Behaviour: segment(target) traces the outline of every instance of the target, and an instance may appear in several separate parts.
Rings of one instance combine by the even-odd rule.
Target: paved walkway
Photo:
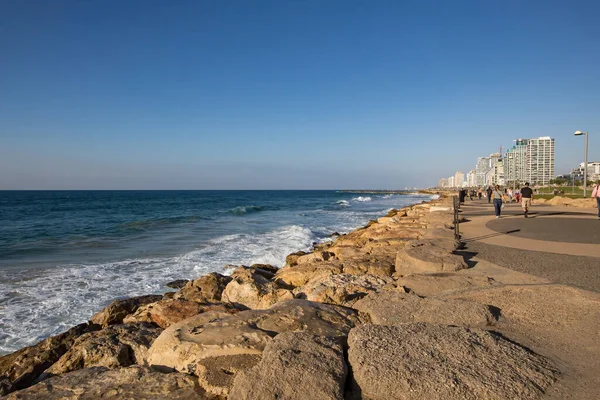
[[[528,219],[524,218],[519,204],[506,204],[500,219],[495,219],[493,206],[485,200],[467,201],[461,208],[461,215],[469,220],[460,224],[461,235],[467,247],[466,252],[472,257],[473,263],[483,260],[517,271],[535,275],[559,283],[563,283],[593,290],[600,291],[600,221],[597,217],[597,210],[537,205],[533,206]]]

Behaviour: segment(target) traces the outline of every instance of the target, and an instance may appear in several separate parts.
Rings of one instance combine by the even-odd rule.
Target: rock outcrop
[[[294,290],[296,297],[318,302],[342,305],[350,308],[355,302],[364,297],[371,292],[381,290],[385,287],[392,289],[396,289],[394,281],[391,277],[379,276],[365,274],[363,275],[338,274],[319,279],[314,279],[305,285]]]
[[[62,374],[80,369],[100,366],[110,368],[115,368],[137,364],[143,364],[146,354],[152,343],[158,336],[162,330],[149,323],[141,323],[139,324],[122,324],[110,326],[102,330],[83,334],[77,338],[67,352],[55,363],[42,374],[42,379],[55,375]]]
[[[136,312],[125,317],[123,323],[131,323],[146,322],[153,323],[164,329],[175,323],[201,313],[212,311],[231,313],[235,313],[240,310],[230,303],[218,302],[212,302],[200,303],[179,298],[177,299],[166,299],[139,307]]]
[[[100,329],[100,325],[86,324],[80,324],[70,329],[66,332],[46,339],[32,346],[21,349],[13,353],[0,357],[0,396],[7,394],[15,390],[21,389],[30,386],[40,375],[45,370],[54,364],[62,355],[66,353],[80,335]]]
[[[140,307],[146,304],[156,302],[162,299],[162,296],[158,295],[146,295],[124,299],[119,299],[114,301],[103,310],[91,317],[90,322],[94,324],[98,324],[104,328],[110,325],[122,323],[124,318],[128,315],[133,313]]]
[[[383,399],[430,399],[434,400],[467,399],[538,399],[557,379],[558,371],[549,360],[495,333],[481,330],[431,324],[420,323],[394,326],[362,325],[350,331],[348,357],[353,376],[353,398]]]
[[[485,276],[475,276],[463,275],[459,273],[443,273],[409,275],[398,278],[396,282],[398,286],[403,286],[411,292],[421,296],[433,296],[463,290],[471,289],[479,287],[488,287],[498,284],[492,278]]]
[[[269,271],[263,270],[259,268],[245,267],[243,266],[236,269],[231,276],[232,280],[227,285],[223,291],[222,296],[222,300],[235,304],[240,304],[251,309],[267,309],[279,301],[293,299],[294,295],[287,287],[279,282],[270,279],[275,275]]]
[[[16,392],[8,396],[5,400],[96,400],[100,399],[107,400],[195,400],[210,399],[198,385],[195,377],[183,374],[175,373],[163,374],[141,366],[132,366],[115,370],[111,370],[104,367],[89,368],[50,378],[27,389]]]
[[[235,400],[274,399],[303,400],[308,397],[307,389],[311,398],[322,400],[343,400],[347,369],[342,345],[336,340],[303,332],[289,332],[280,334],[266,346],[262,359],[256,366],[241,372],[236,376],[228,400]]]
[[[227,284],[231,281],[231,277],[213,272],[189,282],[180,290],[174,294],[174,299],[183,299],[202,303],[209,301],[221,301],[221,295]]]
[[[219,364],[211,363],[211,359],[228,356],[228,363],[234,371],[251,365],[250,358],[257,362],[267,344],[277,335],[284,332],[306,332],[321,336],[334,337],[344,337],[350,329],[358,323],[356,312],[348,308],[300,300],[287,300],[279,303],[267,310],[247,310],[234,315],[212,312],[201,314],[171,326],[158,337],[149,350],[147,360],[148,364],[163,371],[178,371],[200,376],[200,382],[210,380],[208,376],[219,372],[211,369],[211,364],[220,369]],[[211,387],[207,388],[216,394],[228,393],[229,387]]]
[[[384,325],[397,325],[414,322],[426,322],[452,325],[475,326],[485,327],[496,322],[499,311],[493,307],[473,302],[457,300],[429,298],[422,298],[416,295],[403,293],[396,291],[385,291],[370,294],[355,303],[353,308],[367,314],[373,324]]]
[[[453,253],[460,245],[452,239],[424,239],[409,242],[402,250],[397,253],[395,267],[397,277],[413,274],[428,273],[451,272],[457,271],[468,267],[462,256]]]

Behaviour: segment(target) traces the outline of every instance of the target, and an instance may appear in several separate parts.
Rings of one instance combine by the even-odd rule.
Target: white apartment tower
[[[520,139],[516,140],[516,145],[506,151],[503,161],[505,183],[510,186],[518,186],[528,182],[533,185],[548,185],[550,180],[554,178],[554,139],[549,137],[541,137],[529,139]]]
[[[549,181],[554,178],[554,139],[549,137],[538,137],[540,138],[529,139],[526,152],[526,158],[527,180],[533,185],[545,185],[549,184]]]

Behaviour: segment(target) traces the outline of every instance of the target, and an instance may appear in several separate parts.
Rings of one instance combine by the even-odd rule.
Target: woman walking
[[[600,220],[600,180],[598,180],[593,188],[592,194],[591,196],[596,199],[598,208],[598,217]]]
[[[501,214],[501,210],[503,202],[502,197],[502,193],[499,188],[499,185],[495,185],[494,189],[492,193],[492,196],[494,204],[496,218],[499,218]]]

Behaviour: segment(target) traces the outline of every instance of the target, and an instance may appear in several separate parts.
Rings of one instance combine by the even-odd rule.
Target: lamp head
[[[584,133],[584,132],[577,130],[579,131],[577,131],[573,134],[576,136],[583,135]]]

